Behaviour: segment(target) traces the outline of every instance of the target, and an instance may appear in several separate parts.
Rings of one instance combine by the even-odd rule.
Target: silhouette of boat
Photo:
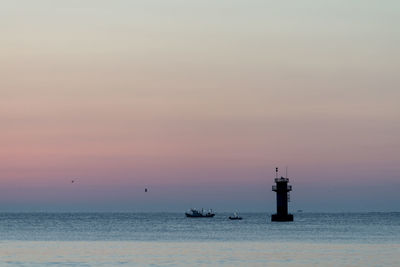
[[[242,220],[242,216],[241,218],[236,212],[232,215],[234,216],[229,216],[229,219],[232,220]]]
[[[190,211],[186,212],[185,213],[186,217],[195,218],[210,218],[215,216],[215,212],[214,214],[211,209],[207,212],[204,212],[203,208],[201,211],[200,211],[196,209],[190,209]]]

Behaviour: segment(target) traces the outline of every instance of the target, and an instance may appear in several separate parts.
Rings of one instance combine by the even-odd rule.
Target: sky
[[[400,211],[400,5],[398,1],[341,0],[337,1],[179,0],[140,0],[136,1],[76,0],[1,1],[0,22],[0,211],[183,211],[192,207],[212,208],[218,211],[275,211],[275,193],[271,191],[276,166],[280,167],[280,175],[286,176],[286,166],[292,186],[290,209],[309,211]]]

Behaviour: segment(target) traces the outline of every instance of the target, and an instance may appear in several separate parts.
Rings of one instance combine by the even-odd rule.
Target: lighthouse
[[[272,186],[272,191],[276,192],[277,210],[276,214],[272,214],[271,219],[271,221],[277,221],[281,222],[288,221],[293,221],[293,216],[292,214],[288,214],[288,201],[290,201],[290,197],[289,193],[292,189],[292,185],[288,185],[289,180],[290,179],[286,177],[282,177],[278,178],[278,168],[276,168],[276,174],[275,183],[277,184]]]

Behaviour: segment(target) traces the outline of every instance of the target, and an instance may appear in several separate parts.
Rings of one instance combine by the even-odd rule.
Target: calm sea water
[[[188,265],[273,266],[318,266],[400,266],[400,213],[295,213],[295,221],[286,223],[270,222],[270,214],[262,213],[241,213],[243,221],[231,221],[227,218],[230,214],[219,213],[213,218],[186,218],[183,213],[0,213],[0,266],[39,266],[54,265],[99,266]]]

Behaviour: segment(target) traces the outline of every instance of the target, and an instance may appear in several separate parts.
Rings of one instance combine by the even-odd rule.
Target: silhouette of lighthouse
[[[290,197],[289,193],[292,189],[292,185],[288,185],[289,179],[289,178],[282,177],[278,178],[278,167],[276,167],[276,174],[275,183],[277,184],[272,186],[272,191],[275,191],[276,193],[277,206],[277,210],[276,214],[272,214],[271,219],[271,221],[277,221],[281,222],[286,221],[293,221],[293,216],[292,214],[288,214],[288,201],[290,201]]]

